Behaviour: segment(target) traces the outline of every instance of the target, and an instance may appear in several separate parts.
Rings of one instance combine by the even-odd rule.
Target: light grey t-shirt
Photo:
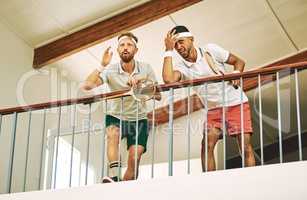
[[[123,70],[120,63],[112,64],[106,67],[106,68],[100,75],[103,82],[107,84],[111,91],[118,91],[123,89],[127,89],[129,87],[127,83],[128,83],[129,77],[132,76],[137,79],[141,79],[148,78],[152,80],[157,83],[156,77],[150,65],[146,63],[138,61],[135,61],[135,67],[133,72],[131,75],[128,73]],[[135,121],[137,118],[136,116],[137,112],[137,102],[139,110],[138,114],[138,120],[147,118],[146,102],[142,103],[136,101],[132,96],[128,96],[123,98],[123,111],[121,115],[121,102],[120,98],[113,99],[107,101],[109,102],[108,107],[106,113],[113,116],[117,118],[122,118],[122,120]]]

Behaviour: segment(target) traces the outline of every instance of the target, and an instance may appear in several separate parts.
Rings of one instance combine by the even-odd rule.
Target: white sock
[[[120,162],[118,161],[113,161],[115,162],[111,162],[109,165],[109,175],[110,177],[114,177],[116,176],[117,178],[118,174],[120,165]]]

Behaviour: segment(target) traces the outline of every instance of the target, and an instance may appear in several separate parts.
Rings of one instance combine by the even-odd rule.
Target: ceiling
[[[176,24],[183,24],[189,27],[196,39],[197,45],[204,45],[209,42],[214,42],[239,55],[247,61],[247,68],[255,67],[293,53],[300,49],[307,48],[307,27],[306,23],[307,15],[307,0],[272,0],[268,1],[282,24],[280,25],[266,0],[234,0],[230,1],[220,0],[206,0],[133,30],[140,40],[138,58],[150,63],[160,77],[162,65],[163,40],[166,32]],[[0,11],[0,21],[5,24],[31,47],[37,47],[80,29],[141,4],[149,0],[91,0],[87,1],[77,0],[69,0],[65,1],[55,0],[0,0],[1,4]],[[70,79],[78,82],[84,80],[87,74],[97,66],[104,49],[110,45],[115,49],[117,44],[115,38],[89,48],[65,58],[51,65],[67,71]],[[117,61],[118,57],[114,56],[113,62]]]
[[[129,9],[145,2],[149,0],[91,0],[87,1],[79,0],[68,0],[64,1],[60,0],[0,0],[0,20],[4,23],[30,46],[35,47],[59,37],[75,31],[98,21]]]
[[[247,68],[256,67],[293,53],[297,52],[296,45],[299,49],[303,49],[307,47],[307,26],[305,20],[307,17],[307,0],[270,0],[274,10],[279,17],[291,39],[290,40],[274,16],[265,0],[234,0],[230,1],[218,0],[207,0],[145,25],[133,30],[140,40],[137,58],[150,63],[153,67],[157,75],[161,78],[162,61],[162,55],[164,48],[163,40],[167,31],[177,24],[183,24],[189,27],[191,31],[195,36],[196,43],[199,45],[204,45],[209,42],[216,43],[241,56],[247,63]],[[54,64],[59,68],[67,70],[71,80],[80,81],[84,80],[87,74],[97,67],[100,62],[101,55],[107,46],[112,46],[114,51],[116,48],[116,38],[107,41],[89,48],[59,61]],[[118,61],[118,56],[114,55],[113,63]],[[291,40],[295,43],[295,47],[291,42]],[[162,78],[158,80],[162,82]]]

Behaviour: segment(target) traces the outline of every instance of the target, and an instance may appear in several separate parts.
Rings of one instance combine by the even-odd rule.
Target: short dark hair
[[[175,30],[174,34],[185,32],[190,32],[187,27],[180,25],[176,26],[170,31],[173,32]]]
[[[120,38],[126,36],[134,39],[136,43],[138,43],[138,39],[133,33],[129,32],[124,32],[126,33],[123,33],[118,36],[118,40],[120,40]]]

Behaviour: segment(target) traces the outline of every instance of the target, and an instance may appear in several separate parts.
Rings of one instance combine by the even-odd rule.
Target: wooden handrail
[[[301,62],[283,65],[275,66],[272,67],[246,71],[241,73],[226,74],[224,75],[205,77],[206,78],[201,78],[190,80],[183,81],[169,84],[165,84],[159,85],[159,90],[162,91],[167,91],[171,88],[175,89],[177,88],[181,88],[189,86],[195,86],[200,85],[206,83],[212,83],[222,81],[222,80],[227,81],[233,80],[240,79],[240,77],[245,78],[250,78],[258,76],[258,74],[263,75],[268,75],[273,74],[279,71],[286,70],[290,70],[307,68],[307,61],[303,61],[305,62]]]
[[[157,86],[157,89],[161,92],[167,91],[171,88],[175,89],[178,88],[183,88],[189,86],[195,86],[200,85],[205,83],[209,83],[218,82],[223,80],[226,81],[238,79],[241,77],[244,78],[250,78],[258,76],[258,74],[263,75],[267,75],[276,73],[278,71],[288,70],[301,69],[307,68],[307,61],[303,61],[305,62],[301,62],[295,63],[282,65],[261,69],[252,70],[241,73],[221,75],[217,76],[213,76],[202,78],[167,84],[162,84]],[[29,105],[9,108],[0,110],[0,115],[6,115],[14,113],[19,113],[38,110],[51,108],[61,106],[65,106],[75,104],[84,104],[93,103],[101,100],[105,98],[116,94],[120,94],[124,93],[128,91],[128,89],[107,93],[86,97],[71,99],[62,100],[50,102]]]

